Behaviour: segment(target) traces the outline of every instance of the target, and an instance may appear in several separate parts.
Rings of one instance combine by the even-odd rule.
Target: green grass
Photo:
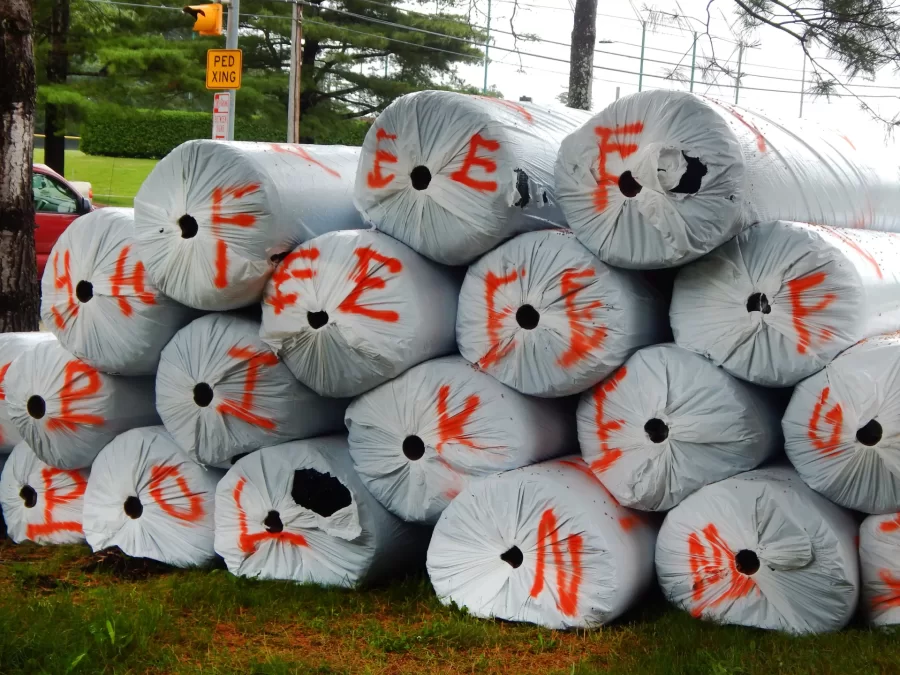
[[[77,150],[66,150],[65,177],[69,180],[91,182],[93,190],[95,203],[110,206],[133,206],[133,199],[144,180],[156,164],[158,160],[118,158],[87,155]],[[43,149],[34,149],[34,159],[35,163],[43,163]]]
[[[654,595],[617,624],[592,631],[555,632],[531,626],[473,619],[460,610],[440,606],[425,577],[415,577],[386,586],[362,591],[328,590],[280,582],[260,582],[235,578],[222,569],[179,571],[118,556],[99,557],[78,546],[43,548],[0,543],[0,673],[172,673],[177,674],[230,673],[279,675],[293,673],[513,673],[517,675],[578,674],[709,675],[778,675],[782,673],[857,674],[900,673],[900,630],[871,630],[859,624],[836,635],[798,638],[768,632],[703,623],[667,606]]]

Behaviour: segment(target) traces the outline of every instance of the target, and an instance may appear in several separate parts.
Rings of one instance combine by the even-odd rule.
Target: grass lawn
[[[0,673],[21,673],[229,673],[278,675],[292,673],[508,673],[526,675],[609,673],[747,675],[878,673],[900,673],[900,629],[872,631],[860,625],[834,635],[798,638],[761,631],[705,624],[666,606],[659,596],[648,597],[639,609],[615,625],[588,632],[554,632],[530,626],[470,618],[461,611],[440,606],[424,576],[365,591],[326,590],[280,582],[260,582],[235,578],[222,569],[179,571],[118,555],[92,555],[86,547],[13,546],[8,540],[0,544]]]
[[[91,182],[96,203],[111,206],[133,206],[133,199],[142,183],[156,164],[158,160],[119,158],[87,155],[78,150],[66,150],[65,177],[69,180]],[[34,162],[43,163],[43,149],[37,148],[34,152]]]

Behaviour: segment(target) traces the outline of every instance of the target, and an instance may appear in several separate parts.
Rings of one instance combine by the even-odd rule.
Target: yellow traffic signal
[[[222,4],[206,4],[206,5],[184,6],[183,12],[192,16],[196,19],[193,30],[204,36],[217,36],[222,35],[222,27],[223,23],[222,8]]]

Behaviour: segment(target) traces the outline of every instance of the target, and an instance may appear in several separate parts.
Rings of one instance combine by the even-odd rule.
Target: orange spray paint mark
[[[309,267],[294,269],[290,268],[295,261],[304,261],[309,262],[317,260],[320,254],[318,248],[305,248],[291,253],[279,264],[272,276],[274,288],[274,293],[265,299],[266,304],[272,305],[275,315],[282,313],[287,307],[295,304],[299,297],[297,293],[282,293],[281,286],[291,279],[304,280],[312,279],[316,274],[316,270]]]
[[[582,578],[582,563],[583,537],[576,533],[566,538],[571,565],[571,570],[567,569],[559,536],[556,516],[552,508],[543,512],[538,529],[537,546],[538,550],[535,577],[530,593],[531,598],[537,598],[543,590],[545,583],[545,559],[547,555],[547,540],[549,536],[556,573],[556,584],[558,596],[557,607],[565,616],[573,616],[577,613],[578,593]]]
[[[737,568],[734,554],[721,537],[715,525],[710,523],[701,531],[709,546],[709,553],[698,533],[691,533],[688,538],[689,561],[693,580],[693,590],[692,599],[696,604],[691,612],[693,616],[700,617],[707,608],[716,606],[727,600],[735,600],[748,596],[757,587],[752,577],[743,574]],[[711,586],[725,579],[729,580],[725,591],[713,595],[704,600],[703,597]]]
[[[395,141],[398,137],[394,134],[389,134],[381,127],[376,133],[376,149],[373,168],[367,175],[367,187],[375,189],[384,188],[393,181],[396,176],[392,173],[386,175],[382,173],[382,164],[395,164],[398,160],[396,155],[385,150],[379,147],[381,141],[388,140]]]
[[[816,305],[803,305],[803,293],[804,293],[822,284],[826,278],[826,274],[822,272],[816,272],[801,278],[791,280],[787,282],[794,327],[798,338],[797,351],[801,354],[806,354],[811,344],[810,331],[806,324],[806,319],[813,314],[824,310],[838,298],[834,293],[827,293]]]
[[[156,299],[153,293],[147,291],[145,287],[145,268],[142,261],[137,261],[130,276],[125,274],[127,259],[131,246],[126,244],[122,249],[117,259],[115,271],[110,278],[112,296],[117,298],[120,310],[124,316],[131,317],[133,310],[128,298],[121,295],[122,286],[131,286],[138,300],[147,305],[156,305]]]
[[[73,284],[71,275],[70,260],[70,253],[67,249],[64,253],[63,271],[62,275],[58,270],[59,252],[54,252],[53,263],[54,286],[56,290],[66,289],[67,297],[67,312],[73,317],[78,315],[78,306],[75,301]],[[63,330],[65,327],[65,320],[63,316],[55,306],[51,306],[51,312],[58,329]]]
[[[6,396],[4,386],[4,382],[7,372],[11,366],[11,362],[0,365],[0,401],[6,400]]]
[[[149,492],[152,498],[165,513],[177,519],[192,523],[198,521],[206,515],[203,505],[203,494],[192,493],[185,478],[181,473],[177,466],[169,465],[158,465],[151,468],[151,478],[149,486]],[[164,483],[167,479],[174,481],[184,498],[188,499],[189,505],[187,509],[182,509],[170,503],[163,493]]]
[[[845,233],[835,228],[829,228],[829,232],[836,236],[862,256],[868,262],[873,266],[879,279],[883,279],[883,272],[878,262],[870,252],[864,250],[861,246]],[[865,228],[864,218],[853,225],[858,228]]]
[[[259,369],[264,366],[272,367],[279,363],[278,357],[273,352],[258,352],[248,347],[243,348],[235,346],[230,349],[228,353],[232,358],[239,359],[246,361],[248,367],[241,401],[225,400],[217,406],[217,411],[225,415],[231,415],[249,424],[272,431],[276,429],[276,423],[253,412],[255,407],[254,400],[255,390],[259,375]]]
[[[592,479],[595,483],[601,487],[607,496],[617,508],[625,510],[616,498],[606,487],[593,471],[583,461],[575,460],[560,460],[559,463],[577,470]],[[618,518],[619,526],[626,532],[645,523],[638,514],[629,514],[629,515]]]
[[[846,135],[842,135],[841,138],[847,142],[851,147],[852,149],[856,150],[855,146],[852,142]]]
[[[594,205],[598,212],[604,211],[609,206],[609,190],[618,185],[619,177],[610,173],[607,168],[607,158],[610,153],[617,153],[624,159],[636,152],[639,148],[638,143],[611,143],[610,139],[614,136],[635,136],[641,134],[643,130],[643,122],[636,122],[613,128],[605,127],[596,127],[595,132],[599,139],[598,171],[597,186],[594,195]]]
[[[357,314],[385,322],[392,323],[399,321],[400,316],[395,310],[378,310],[359,304],[361,297],[368,291],[386,289],[387,282],[384,278],[374,275],[382,266],[387,268],[388,272],[395,275],[400,273],[403,268],[400,260],[380,254],[370,246],[357,248],[354,252],[358,259],[356,266],[349,278],[355,282],[355,287],[339,305],[338,310],[347,313]],[[369,270],[372,262],[380,264],[375,270]]]
[[[530,124],[534,123],[534,119],[531,113],[524,107],[512,101],[486,96],[475,96],[477,98],[506,107],[518,113]]]
[[[610,433],[619,431],[623,428],[624,420],[614,420],[606,421],[605,416],[605,405],[608,395],[614,391],[627,374],[627,368],[623,365],[610,377],[595,388],[593,394],[595,405],[595,422],[597,429],[596,433],[600,446],[600,458],[590,463],[591,470],[597,473],[602,473],[614,465],[622,455],[622,451],[617,448],[609,448]]]
[[[83,497],[88,483],[78,470],[64,470],[47,467],[40,470],[44,487],[44,522],[37,524],[29,524],[26,529],[26,536],[33,541],[36,537],[49,536],[61,532],[69,532],[82,533],[82,524],[75,521],[55,521],[53,513],[57,507],[74,501]],[[66,476],[74,483],[68,492],[63,493],[57,488],[53,486],[54,478],[60,476]]]
[[[335,177],[340,178],[340,173],[311,156],[307,150],[303,146],[299,145],[272,143],[270,146],[275,152],[294,155],[303,159],[308,162],[317,166],[322,169],[327,173]]]
[[[511,308],[507,307],[501,310],[497,310],[495,304],[496,295],[501,287],[509,284],[518,279],[520,274],[523,278],[526,271],[522,268],[521,272],[515,270],[504,276],[497,276],[492,272],[488,270],[485,280],[485,302],[487,310],[486,328],[490,347],[487,352],[478,362],[480,367],[485,368],[497,363],[507,355],[514,347],[514,340],[502,348],[500,344],[500,333],[503,319],[510,314]]]
[[[449,442],[455,442],[471,449],[482,449],[471,440],[467,438],[465,427],[480,404],[480,396],[472,395],[466,398],[462,410],[454,415],[448,414],[448,403],[450,391],[449,385],[442,385],[439,390],[439,394],[437,407],[438,413],[438,433],[439,441],[435,447],[436,452],[440,453],[444,445]]]
[[[296,546],[308,547],[308,543],[304,536],[298,533],[292,533],[284,531],[276,533],[265,532],[250,533],[247,521],[247,516],[241,504],[241,497],[247,478],[241,477],[236,484],[233,492],[233,496],[238,512],[239,537],[238,544],[241,551],[246,555],[252,555],[261,543],[268,540],[275,540],[279,542]]]
[[[491,153],[498,151],[500,147],[500,142],[483,138],[480,133],[476,133],[469,142],[469,148],[462,166],[450,175],[451,179],[479,192],[496,192],[498,185],[496,181],[482,180],[477,180],[470,175],[470,171],[475,167],[481,167],[485,174],[493,174],[497,168],[496,162],[492,159],[478,155],[478,150],[483,149]]]
[[[887,533],[893,532],[900,531],[900,513],[897,513],[893,519],[888,521],[882,522],[879,527],[880,530]]]
[[[237,201],[257,191],[262,187],[259,183],[252,183],[243,186],[231,187],[226,188],[218,187],[213,190],[211,223],[213,235],[217,238],[215,260],[216,275],[214,281],[216,288],[225,288],[227,284],[227,270],[228,266],[227,247],[225,241],[221,239],[221,225],[232,225],[245,228],[253,226],[256,222],[256,217],[248,213],[238,213],[226,216],[222,212],[222,203],[225,197],[230,196]]]
[[[825,423],[831,426],[831,432],[827,441],[820,439],[819,425],[823,409],[828,400],[830,393],[830,387],[825,387],[822,391],[819,398],[814,406],[808,425],[808,436],[814,447],[826,456],[835,454],[839,447],[843,421],[842,408],[838,402],[824,416]]]
[[[61,406],[59,416],[48,420],[47,429],[52,431],[64,428],[74,432],[77,425],[99,426],[105,423],[103,416],[73,412],[73,407],[77,401],[85,399],[98,393],[101,389],[102,384],[99,374],[95,369],[80,361],[71,361],[65,366],[64,384],[60,392]]]
[[[727,105],[723,105],[734,117],[753,133],[756,141],[757,148],[760,153],[765,153],[767,150],[767,144],[765,138],[759,129],[755,125],[748,121],[736,110]]]
[[[887,593],[877,596],[872,599],[872,608],[880,611],[885,611],[889,609],[900,607],[900,579],[894,577],[889,569],[879,569],[879,577],[888,589]]]
[[[599,348],[603,343],[607,335],[606,327],[589,328],[587,324],[593,320],[593,310],[601,308],[603,303],[597,301],[593,301],[579,308],[577,304],[577,295],[588,286],[577,284],[578,279],[590,278],[594,276],[594,270],[586,269],[579,271],[570,268],[565,270],[561,279],[561,290],[565,303],[565,311],[568,319],[570,330],[570,348],[558,358],[558,364],[565,368],[571,367],[584,359],[595,349]]]

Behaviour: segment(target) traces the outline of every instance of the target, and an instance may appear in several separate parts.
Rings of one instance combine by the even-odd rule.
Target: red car
[[[37,257],[38,277],[42,276],[53,246],[65,230],[76,218],[93,210],[90,199],[81,195],[71,183],[47,166],[42,164],[34,164],[32,184],[36,215],[35,244]]]

